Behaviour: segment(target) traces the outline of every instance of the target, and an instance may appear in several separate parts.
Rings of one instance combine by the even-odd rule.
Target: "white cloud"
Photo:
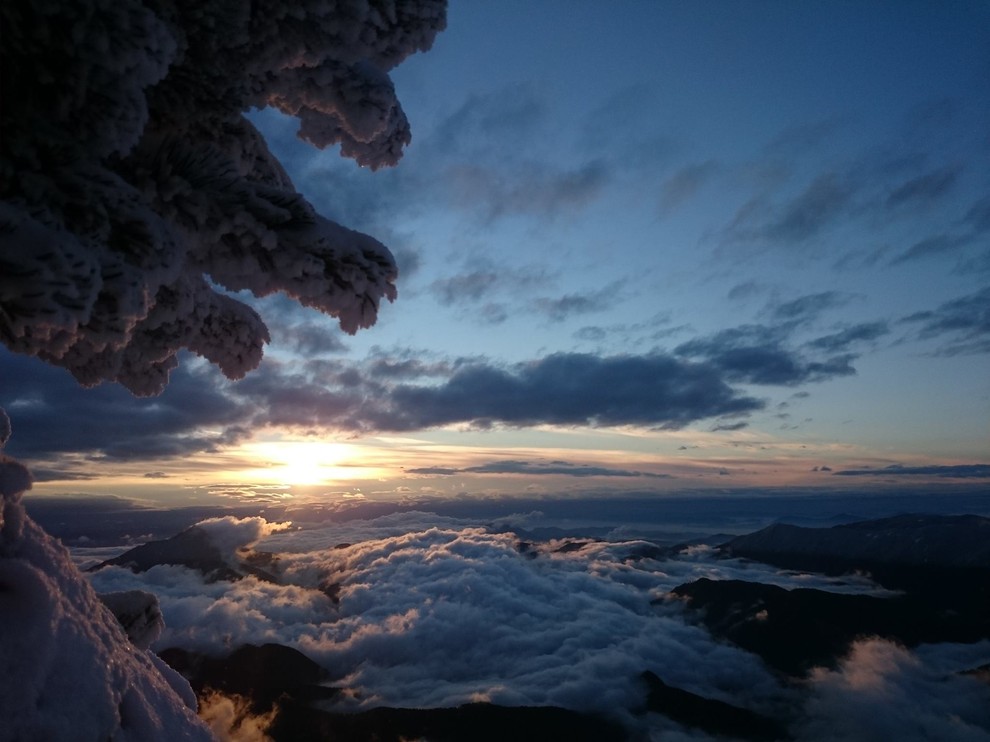
[[[208,533],[211,543],[215,545],[224,556],[233,555],[237,550],[250,547],[266,536],[290,528],[291,522],[271,523],[260,517],[251,517],[239,518],[232,516],[224,516],[200,521],[196,526]]]
[[[924,647],[914,652],[890,641],[874,638],[857,641],[836,670],[817,668],[810,677],[811,698],[806,705],[807,719],[800,727],[799,740],[839,739],[862,742],[953,740],[959,742],[987,742],[990,738],[990,694],[984,682],[958,673],[969,668],[975,655],[990,661],[990,641],[966,646],[964,653],[951,644],[941,648]]]
[[[272,533],[255,547],[276,554],[271,568],[283,584],[263,582],[251,577],[235,582],[204,583],[201,574],[178,566],[157,566],[140,576],[118,567],[101,569],[90,578],[102,590],[147,589],[158,594],[167,626],[157,647],[178,646],[221,654],[243,643],[277,642],[298,649],[327,669],[332,684],[345,688],[338,707],[356,709],[376,706],[441,707],[483,699],[505,705],[552,705],[613,715],[630,729],[688,740],[705,738],[656,715],[636,716],[629,712],[646,700],[638,675],[649,669],[674,686],[773,716],[797,718],[802,739],[814,740],[849,731],[833,718],[848,703],[852,716],[873,714],[876,729],[897,730],[895,713],[910,715],[915,696],[930,696],[916,711],[923,728],[948,733],[959,727],[972,739],[989,720],[974,711],[973,696],[986,688],[951,673],[990,660],[990,645],[922,647],[913,653],[882,641],[858,645],[837,671],[818,670],[803,687],[782,686],[755,655],[716,640],[700,625],[694,625],[680,600],[659,600],[674,586],[703,577],[745,580],[846,592],[884,594],[867,578],[835,578],[778,570],[767,565],[718,557],[709,546],[691,547],[673,559],[630,558],[650,543],[553,540],[522,548],[513,532],[493,533],[470,521],[412,512]],[[538,512],[518,517],[541,520]]]
[[[220,742],[270,742],[271,738],[266,733],[278,712],[277,707],[265,714],[252,714],[249,701],[238,695],[227,695],[214,690],[200,697],[200,715]]]
[[[257,545],[278,554],[276,569],[284,585],[259,582],[252,577],[233,583],[204,584],[199,575],[182,567],[158,566],[139,576],[120,568],[105,568],[91,577],[101,590],[129,589],[140,585],[159,594],[167,627],[158,646],[182,646],[218,652],[245,642],[275,641],[299,649],[329,670],[335,682],[351,689],[356,705],[451,706],[482,697],[507,705],[554,705],[610,713],[640,705],[644,693],[637,676],[649,668],[671,683],[710,696],[761,703],[785,694],[755,656],[712,640],[704,629],[684,623],[679,604],[655,605],[650,602],[685,575],[669,575],[656,563],[622,563],[630,545],[598,545],[576,552],[528,557],[517,549],[517,537],[421,513],[405,513],[359,522],[274,534]],[[319,588],[340,584],[337,607]],[[627,724],[647,723],[628,715]]]

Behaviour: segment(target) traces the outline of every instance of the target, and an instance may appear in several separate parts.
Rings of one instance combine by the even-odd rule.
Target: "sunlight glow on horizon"
[[[381,474],[376,467],[362,465],[362,451],[360,446],[336,442],[279,440],[244,444],[237,453],[246,468],[230,472],[238,481],[294,485],[319,485],[351,480],[372,478]]]

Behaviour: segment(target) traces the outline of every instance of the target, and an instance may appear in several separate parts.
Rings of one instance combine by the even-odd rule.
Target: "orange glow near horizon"
[[[265,483],[295,485],[318,485],[379,476],[378,468],[365,463],[362,446],[335,442],[279,440],[244,444],[237,452],[245,467],[231,473],[239,480]]]
[[[884,468],[897,462],[906,466],[949,465],[974,462],[888,455],[883,452],[827,441],[788,441],[755,431],[737,432],[727,441],[703,432],[571,431],[435,431],[413,436],[380,436],[340,441],[273,431],[229,448],[153,460],[94,460],[83,455],[61,456],[56,463],[66,477],[49,476],[33,485],[35,495],[106,494],[168,504],[292,499],[303,500],[360,495],[368,498],[528,496],[557,495],[570,497],[627,492],[664,494],[761,488],[889,489],[910,486],[944,486],[945,480],[937,477],[894,478],[881,476]],[[878,477],[831,476],[843,469],[877,470]],[[601,467],[598,474],[583,473],[580,467]]]

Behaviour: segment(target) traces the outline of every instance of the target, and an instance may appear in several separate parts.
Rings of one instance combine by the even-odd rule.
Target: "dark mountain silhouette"
[[[283,705],[267,733],[276,742],[307,739],[331,739],[337,742],[397,742],[414,739],[427,739],[433,742],[506,742],[545,742],[549,740],[567,740],[571,742],[619,742],[628,738],[624,729],[618,724],[592,715],[556,707],[509,707],[483,703],[472,703],[453,708],[416,709],[383,707],[352,714],[328,712],[291,702]]]
[[[167,648],[158,655],[174,669],[187,678],[199,697],[209,690],[220,691],[227,695],[235,694],[248,699],[253,713],[266,713],[278,699],[293,699],[307,701],[332,698],[338,693],[337,689],[319,684],[326,678],[326,672],[316,663],[297,650],[274,643],[259,645],[243,645],[224,657],[214,657],[177,648]]]
[[[676,587],[671,594],[686,600],[699,619],[712,633],[759,655],[769,665],[789,675],[802,675],[815,665],[833,665],[857,637],[878,636],[912,646],[925,642],[972,642],[990,637],[990,518],[973,515],[954,516],[904,515],[825,528],[810,528],[779,524],[728,541],[719,548],[724,555],[747,558],[785,568],[835,575],[865,573],[883,586],[899,592],[887,597],[838,593],[804,588],[788,590],[773,585],[733,580],[715,581],[705,578]]]
[[[707,698],[666,684],[654,672],[646,671],[641,676],[648,688],[646,710],[662,714],[683,725],[698,728],[712,735],[724,735],[734,738],[759,741],[786,739],[788,735],[784,726],[773,719],[749,710],[719,700]]]
[[[254,714],[267,713],[277,702],[278,712],[272,725],[266,732],[275,742],[326,739],[342,742],[389,742],[425,738],[435,742],[460,742],[464,740],[534,742],[554,739],[593,742],[618,742],[627,738],[621,725],[596,716],[557,707],[507,707],[484,703],[472,703],[453,708],[412,709],[380,707],[356,713],[329,711],[311,706],[314,701],[333,699],[339,689],[322,685],[325,674],[321,667],[296,650],[275,644],[260,645],[244,645],[225,657],[213,657],[176,648],[162,650],[161,658],[186,677],[199,697],[213,690],[247,699]]]
[[[886,565],[939,568],[990,569],[990,518],[974,515],[947,516],[907,514],[886,518],[839,525],[828,528],[812,528],[783,524],[774,524],[756,532],[729,540],[720,547],[725,554],[750,558],[781,566],[835,573],[842,573],[868,565],[881,568]]]
[[[264,581],[277,582],[276,578],[267,570],[257,565],[270,566],[270,559],[266,560],[264,553],[239,561],[233,566],[225,560],[221,552],[211,540],[208,531],[193,525],[168,539],[151,541],[131,549],[118,556],[91,567],[88,571],[95,571],[107,566],[113,565],[126,567],[135,572],[143,572],[157,565],[177,565],[200,571],[209,582],[224,580],[239,580],[249,573]]]
[[[699,620],[714,634],[760,656],[769,665],[789,675],[800,676],[816,665],[831,665],[846,652],[850,643],[858,637],[879,636],[910,646],[926,642],[971,642],[990,637],[990,617],[985,613],[960,613],[922,595],[904,595],[890,598],[833,593],[821,590],[802,588],[791,590],[772,585],[734,580],[715,581],[703,578],[674,588],[673,595],[687,599],[690,608],[699,611]]]
[[[779,524],[730,540],[720,547],[722,554],[747,558],[785,568],[834,575],[865,573],[883,586],[912,595],[921,609],[924,603],[933,603],[942,611],[968,614],[990,621],[990,518],[974,515],[941,516],[912,514],[860,522],[826,528],[808,528]]]

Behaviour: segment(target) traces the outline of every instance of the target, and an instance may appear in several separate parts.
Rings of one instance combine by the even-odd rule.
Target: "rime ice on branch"
[[[381,298],[394,299],[396,270],[392,256],[380,242],[320,217],[298,193],[243,112],[253,107],[273,106],[300,119],[299,136],[321,148],[339,142],[342,154],[371,169],[396,163],[411,136],[387,72],[411,53],[428,49],[446,21],[443,0],[197,2],[105,0],[68,0],[56,3],[3,3],[0,7],[0,86],[4,98],[0,114],[0,338],[10,348],[67,368],[85,386],[114,379],[141,396],[161,392],[181,348],[187,348],[217,364],[228,377],[239,378],[257,365],[270,335],[253,309],[214,289],[248,290],[259,296],[279,292],[337,318],[347,333],[374,324]]]

